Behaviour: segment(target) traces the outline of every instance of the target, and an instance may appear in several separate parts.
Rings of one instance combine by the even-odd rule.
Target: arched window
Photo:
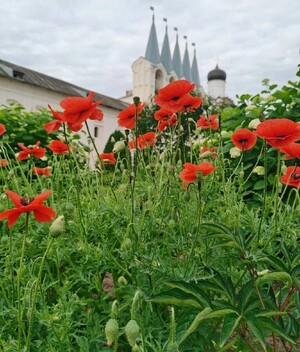
[[[155,94],[157,94],[159,89],[163,87],[164,83],[163,85],[163,75],[162,71],[158,69],[155,74]]]

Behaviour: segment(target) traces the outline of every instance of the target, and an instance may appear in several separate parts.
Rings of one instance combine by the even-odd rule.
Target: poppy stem
[[[88,135],[92,143],[94,150],[96,153],[97,157],[99,161],[99,167],[101,170],[101,164],[102,162],[99,152],[95,143],[95,141],[91,134],[89,127],[87,122],[85,120],[86,131],[87,129]]]
[[[44,253],[40,266],[37,279],[35,285],[32,302],[30,312],[28,326],[28,331],[25,352],[29,352],[30,348],[29,346],[31,337],[31,332],[32,330],[34,313],[36,302],[38,288],[40,284],[41,280],[42,271],[44,267],[45,260],[47,256],[54,239],[52,236]]]
[[[23,264],[25,251],[25,247],[28,233],[29,217],[29,212],[26,213],[25,228],[25,232],[23,238],[21,251],[19,269],[17,273],[17,286],[18,306],[18,352],[21,352],[21,348],[22,330],[24,335],[24,328],[22,318],[21,296],[21,277],[23,269]]]

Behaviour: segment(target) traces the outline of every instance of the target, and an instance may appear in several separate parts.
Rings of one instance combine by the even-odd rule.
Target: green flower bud
[[[130,320],[127,324],[125,328],[125,333],[128,341],[131,347],[135,346],[137,338],[139,337],[140,331],[139,325],[137,324],[136,320]]]
[[[186,191],[183,197],[184,199],[184,201],[188,202],[190,199],[190,192],[188,191]]]
[[[49,229],[49,232],[51,236],[55,238],[59,236],[64,233],[65,227],[65,225],[64,216],[62,215],[60,216],[54,220]]]
[[[126,237],[121,245],[121,251],[123,252],[127,252],[125,251],[131,250],[132,246],[132,242],[130,238]]]
[[[117,339],[119,330],[119,325],[117,320],[115,319],[112,319],[108,320],[105,326],[105,334],[107,342],[107,343],[109,346],[113,344],[113,342]]]
[[[172,342],[168,343],[168,344],[166,352],[178,352],[178,344],[175,342]]]
[[[118,283],[126,286],[128,283],[128,282],[124,276],[120,276],[118,279]]]

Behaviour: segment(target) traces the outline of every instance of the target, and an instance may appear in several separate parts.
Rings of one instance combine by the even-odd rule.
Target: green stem
[[[259,245],[260,238],[262,225],[264,219],[266,207],[267,188],[267,147],[266,142],[267,141],[263,140],[263,145],[264,163],[264,171],[265,169],[264,178],[264,186],[263,199],[263,203],[262,207],[260,220],[257,233],[256,245],[256,249]]]
[[[31,334],[33,322],[34,313],[37,295],[38,288],[41,280],[42,271],[44,267],[45,260],[47,256],[51,246],[54,239],[55,238],[51,237],[41,262],[39,270],[37,279],[35,285],[31,307],[30,311],[28,327],[28,331],[25,352],[27,352],[30,350],[29,343],[30,345]]]
[[[23,262],[24,258],[26,241],[28,233],[29,217],[30,212],[26,213],[25,228],[25,232],[22,243],[21,253],[20,260],[19,269],[17,273],[17,286],[18,306],[18,352],[21,352],[21,338],[22,330],[24,333],[24,329],[22,320],[22,316],[21,295],[21,278],[23,267]]]
[[[94,138],[92,136],[87,122],[85,120],[85,124],[88,134],[88,135],[92,143],[94,149],[97,155],[97,157],[99,161],[99,167],[101,170],[101,165],[102,161],[98,150],[95,143]]]

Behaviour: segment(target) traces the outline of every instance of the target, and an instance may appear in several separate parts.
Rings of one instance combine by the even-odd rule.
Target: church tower
[[[217,63],[216,68],[209,72],[207,77],[208,81],[208,96],[209,96],[215,99],[222,98],[226,97],[225,96],[226,76],[226,72],[220,69]]]
[[[194,42],[192,45],[194,48],[194,53],[192,65],[190,63],[187,38],[185,35],[184,38],[186,40],[183,61],[181,61],[178,33],[178,30],[175,26],[176,36],[176,40],[172,57],[171,54],[167,23],[167,19],[164,18],[164,22],[166,22],[165,33],[160,53],[155,23],[154,8],[150,7],[153,12],[152,17],[152,21],[145,54],[138,59],[132,64],[133,80],[133,84],[132,91],[127,92],[126,96],[119,99],[128,103],[132,103],[133,96],[139,96],[142,102],[149,103],[153,97],[157,94],[158,90],[173,81],[181,79],[185,79],[195,83],[196,89],[203,95],[205,95],[203,87],[201,86],[196,55],[196,48]],[[225,82],[226,76],[225,72],[221,70],[225,75],[225,80],[219,83],[220,79],[208,79],[209,83],[209,89],[213,95],[225,93]]]

